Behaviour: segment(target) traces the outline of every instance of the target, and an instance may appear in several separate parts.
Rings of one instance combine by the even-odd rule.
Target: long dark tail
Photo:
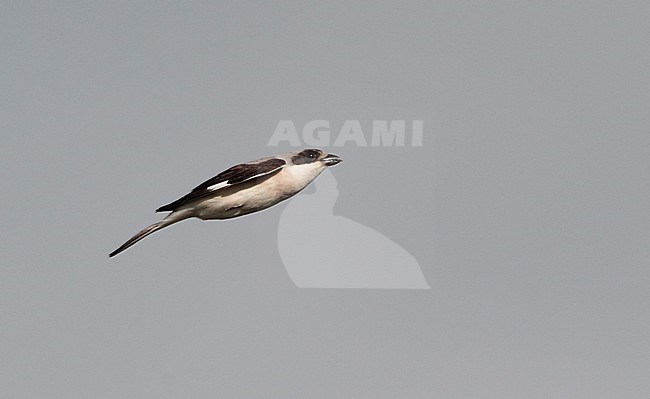
[[[175,223],[193,216],[186,211],[179,211],[177,212],[173,212],[164,219],[146,227],[136,234],[118,248],[109,254],[110,258],[122,252],[135,244],[147,236],[163,228],[171,225]]]

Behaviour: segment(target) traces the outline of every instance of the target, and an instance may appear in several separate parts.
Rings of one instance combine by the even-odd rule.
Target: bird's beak
[[[320,160],[327,166],[332,166],[342,162],[342,160],[339,156],[332,154],[328,154],[323,158]]]

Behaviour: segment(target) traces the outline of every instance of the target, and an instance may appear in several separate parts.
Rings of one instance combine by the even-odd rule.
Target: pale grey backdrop
[[[646,398],[650,396],[649,141],[648,3],[644,2],[488,2],[227,4],[176,2],[58,2],[3,2],[0,23],[1,230],[0,325],[0,396],[10,398],[281,398]],[[265,147],[277,123],[286,118],[300,126],[312,119],[330,120],[335,131],[345,120],[424,119],[423,148],[328,148],[346,159],[333,170],[340,190],[335,212],[385,234],[417,257],[432,290],[316,290],[295,288],[286,274],[276,247],[277,221],[285,204],[252,216],[225,222],[187,221],[156,234],[111,261],[106,255],[139,229],[158,219],[153,210],[234,163],[287,150]]]

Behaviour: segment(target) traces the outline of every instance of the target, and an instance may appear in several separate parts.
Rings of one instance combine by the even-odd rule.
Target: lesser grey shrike
[[[110,254],[109,258],[115,256],[149,235],[163,228],[183,220],[194,217],[204,220],[232,218],[263,210],[291,197],[301,191],[326,168],[337,164],[343,160],[336,155],[325,153],[318,149],[305,149],[236,165],[199,185],[188,194],[177,200],[157,209],[156,212],[171,212],[166,218],[143,229]]]

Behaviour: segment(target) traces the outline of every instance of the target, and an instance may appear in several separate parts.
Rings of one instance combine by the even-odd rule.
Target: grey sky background
[[[0,396],[15,398],[305,397],[386,398],[646,398],[650,395],[649,140],[648,4],[644,2],[491,2],[272,4],[61,2],[5,2],[0,13],[0,96],[1,160]],[[372,119],[424,119],[423,147],[327,147],[346,161],[332,170],[340,193],[333,212],[381,232],[418,258],[431,290],[337,290],[296,288],[288,277],[277,251],[277,226],[284,204],[258,214],[223,222],[186,221],[153,235],[113,260],[106,255],[142,227],[159,219],[152,211],[233,164],[289,150],[266,145],[279,120],[292,119],[299,128],[312,119],[330,120],[334,136],[346,119],[360,120],[369,136]],[[319,226],[304,225],[305,234]]]

